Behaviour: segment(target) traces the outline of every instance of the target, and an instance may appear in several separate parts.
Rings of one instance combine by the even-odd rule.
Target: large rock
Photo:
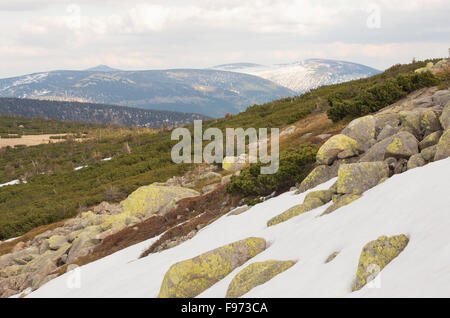
[[[389,166],[384,162],[366,162],[350,164],[345,164],[341,165],[338,172],[337,191],[340,194],[361,194],[367,190],[375,186],[389,177]]]
[[[390,125],[386,125],[380,132],[378,136],[377,137],[377,141],[380,141],[392,136],[398,133],[400,129],[399,127],[395,127],[395,128]]]
[[[92,251],[94,247],[100,243],[97,238],[101,231],[100,227],[96,226],[91,226],[79,232],[74,235],[74,239],[72,243],[71,247],[68,253],[67,263],[72,263],[80,257],[88,255]]]
[[[400,235],[390,237],[382,236],[376,240],[368,243],[364,246],[360,256],[358,266],[355,283],[354,282],[353,291],[359,290],[369,282],[374,279],[379,272],[396,257],[402,252],[407,245],[409,241],[408,237],[402,234]]]
[[[339,164],[336,160],[331,166],[325,165],[320,165],[313,169],[309,175],[303,180],[298,188],[297,194],[302,193],[319,185],[333,178],[337,177],[338,167],[339,169]]]
[[[355,140],[359,143],[359,148],[363,150],[367,149],[377,141],[375,141],[376,133],[376,121],[373,115],[361,117],[352,121],[341,133]]]
[[[440,122],[443,129],[446,130],[450,128],[450,101],[444,108],[440,117]]]
[[[297,263],[294,261],[280,261],[270,260],[263,262],[257,262],[249,265],[242,270],[234,277],[229,286],[226,295],[227,298],[236,298],[248,293],[252,289],[267,282],[277,275],[285,271]]]
[[[427,108],[432,107],[436,105],[434,101],[433,100],[432,96],[428,96],[426,97],[417,99],[413,101],[414,108]]]
[[[441,127],[438,116],[436,114],[432,109],[419,108],[411,110],[399,112],[400,114],[402,125],[402,130],[409,132],[415,136],[416,138],[421,139],[431,133],[437,131],[441,129]]]
[[[391,143],[386,147],[385,156],[386,158],[390,157],[397,158],[405,158],[407,159],[413,155],[419,152],[417,139],[410,133],[405,131],[402,131],[392,137],[394,137]]]
[[[433,94],[432,99],[434,103],[439,105],[444,106],[450,102],[450,91],[448,90],[440,90]]]
[[[435,161],[439,160],[444,159],[450,156],[450,129],[447,129],[441,137],[438,144],[437,145],[436,151],[434,159]]]
[[[437,150],[437,146],[435,145],[430,147],[429,147],[422,150],[420,154],[421,154],[422,158],[427,162],[430,162],[434,160]]]
[[[213,250],[200,255],[194,258],[177,263],[171,266],[164,278],[160,289],[159,298],[190,298],[195,297],[225,277],[236,268],[242,265],[247,261],[266,249],[266,241],[261,238],[248,238]]]
[[[319,207],[330,201],[331,197],[331,191],[319,191],[308,194],[303,203],[299,205],[295,206],[276,216],[270,219],[267,223],[267,227],[273,226],[286,221],[294,217]]]
[[[443,59],[431,66],[430,71],[434,74],[439,74],[448,72],[448,71],[450,68],[450,59]]]
[[[200,195],[198,192],[187,188],[172,186],[150,185],[148,186],[140,187],[121,203],[124,213],[130,216],[135,216],[141,218],[146,218],[156,214],[164,215],[164,214],[176,206],[176,202],[184,198],[193,197]]]
[[[319,190],[317,191],[313,191],[307,194],[304,200],[304,203],[308,203],[310,201],[314,201],[312,200],[318,199],[324,204],[325,204],[332,200],[333,192],[332,190]]]
[[[354,139],[342,134],[340,134],[332,137],[325,142],[321,147],[318,152],[316,156],[318,164],[325,165],[329,165],[333,163],[337,158],[342,159],[351,157],[356,156],[360,153],[358,142]]]
[[[442,135],[442,131],[437,131],[433,133],[424,138],[419,144],[419,147],[421,150],[437,144],[438,143],[440,138]]]
[[[426,162],[421,155],[422,154],[417,154],[412,156],[411,156],[407,164],[407,169],[410,170],[419,167],[423,166],[427,163]]]
[[[224,170],[233,172],[241,170],[246,165],[247,159],[245,155],[243,155],[238,157],[234,156],[228,156],[223,159],[222,163],[222,167]]]

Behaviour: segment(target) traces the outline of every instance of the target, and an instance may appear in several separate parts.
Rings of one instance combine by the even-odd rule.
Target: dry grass
[[[50,139],[51,136],[66,136],[66,134],[45,134],[41,135],[25,135],[20,138],[0,138],[0,148],[9,146],[12,147],[19,145],[30,146],[34,146],[42,144],[62,142],[66,140],[64,139]]]

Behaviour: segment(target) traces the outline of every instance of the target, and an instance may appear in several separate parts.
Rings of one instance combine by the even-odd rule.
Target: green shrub
[[[439,84],[439,79],[429,72],[419,73],[411,72],[407,74],[400,74],[393,78],[389,78],[381,82],[364,89],[354,97],[350,97],[342,93],[334,94],[328,98],[329,108],[327,111],[327,115],[332,121],[336,122],[346,117],[353,118],[363,116],[377,111],[385,107],[394,103],[404,97],[408,94],[420,88],[433,86]]]
[[[242,170],[239,176],[232,176],[231,183],[227,185],[227,193],[234,194],[240,193],[246,195],[267,195],[275,191],[279,192],[288,189],[296,183],[302,181],[312,169],[315,161],[318,148],[316,145],[308,144],[297,150],[286,150],[280,157],[280,165],[277,173],[270,175],[266,175],[260,174],[260,168],[265,165],[261,163],[252,164]]]

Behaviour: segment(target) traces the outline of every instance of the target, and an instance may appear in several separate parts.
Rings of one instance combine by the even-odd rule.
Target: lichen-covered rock
[[[448,103],[450,102],[450,90],[440,90],[433,94],[432,99],[434,103],[439,105],[444,106]]]
[[[232,172],[240,170],[246,165],[246,161],[245,158],[240,158],[233,156],[228,156],[224,158],[222,162],[222,168],[227,171],[231,171]]]
[[[261,238],[247,238],[247,239],[232,243],[205,253],[194,258],[177,263],[171,266],[164,278],[160,289],[159,298],[180,298],[195,297],[225,277],[236,268],[242,265],[247,261],[266,249],[266,241]]]
[[[412,156],[411,156],[407,164],[407,169],[410,170],[419,167],[423,166],[427,163],[426,162],[421,155],[422,154],[416,154]]]
[[[418,142],[416,138],[410,133],[403,131],[393,136],[394,137],[392,141],[386,148],[385,153],[385,157],[403,158],[407,159],[411,156],[419,152],[418,147]]]
[[[386,125],[380,132],[378,136],[377,137],[377,141],[380,141],[392,136],[398,133],[400,128],[396,127],[395,128],[390,125]]]
[[[337,188],[337,192],[341,194],[360,194],[375,186],[389,177],[389,166],[384,162],[381,161],[377,162],[366,162],[350,164],[344,164],[340,166],[338,173]]]
[[[65,236],[59,235],[55,235],[51,237],[48,239],[49,247],[51,250],[57,250],[68,243],[67,239]]]
[[[382,161],[386,158],[387,158],[385,155],[386,151],[386,147],[390,145],[394,139],[394,136],[391,136],[380,141],[374,145],[361,157],[359,161],[362,162],[367,162]]]
[[[338,170],[339,166],[338,162],[335,162],[332,166],[324,165],[320,165],[313,169],[311,172],[301,183],[296,194],[299,194],[304,192],[317,186],[318,185],[323,183],[333,178],[337,177]]]
[[[435,145],[430,147],[429,147],[422,150],[420,154],[425,161],[429,162],[434,160],[437,150],[437,145]]]
[[[359,290],[369,282],[374,279],[379,272],[388,264],[402,252],[407,245],[409,241],[408,237],[403,234],[389,237],[385,236],[380,236],[377,240],[369,242],[364,246],[360,256],[358,266],[355,283],[354,282],[353,291]]]
[[[408,160],[403,158],[399,158],[401,159],[398,159],[395,165],[393,172],[395,174],[400,174],[408,170],[407,169]]]
[[[439,141],[439,140],[442,135],[442,131],[437,131],[433,133],[432,133],[426,137],[419,143],[419,147],[421,150],[431,146],[436,145]]]
[[[320,148],[316,156],[318,164],[323,165],[330,165],[338,158],[342,159],[351,157],[356,156],[360,153],[358,142],[354,139],[342,134],[339,134],[332,137],[323,144]]]
[[[250,208],[250,207],[246,205],[244,206],[237,208],[228,214],[230,216],[235,215],[239,215],[249,210]]]
[[[402,131],[406,131],[409,132],[419,139],[433,132],[442,129],[438,118],[434,111],[430,109],[421,108],[417,108],[412,110],[400,112],[400,116],[402,124]]]
[[[350,137],[355,140],[359,143],[359,148],[364,150],[369,148],[375,143],[376,131],[376,122],[374,116],[369,115],[367,116],[361,117],[354,120],[342,131],[342,134]]]
[[[433,100],[432,96],[428,96],[426,97],[417,99],[413,101],[414,108],[426,108],[431,107],[436,105],[433,101]]]
[[[321,215],[322,216],[328,214],[329,214],[342,207],[347,205],[360,198],[361,198],[361,195],[355,194],[346,194],[342,195],[334,195],[333,198],[333,205],[332,205],[325,210]]]
[[[67,263],[72,263],[77,259],[82,256],[88,255],[92,251],[94,247],[100,243],[97,237],[101,232],[100,226],[91,226],[80,232],[73,241],[70,249],[68,253]]]
[[[434,65],[434,63],[432,62],[428,62],[425,67],[419,68],[414,71],[417,73],[422,73],[426,72],[431,71],[431,70]]]
[[[378,136],[384,128],[388,125],[392,127],[393,128],[397,128],[400,124],[400,117],[397,113],[389,111],[390,112],[385,112],[379,113],[374,116],[375,118],[375,122],[376,136]]]
[[[324,202],[318,198],[312,197],[308,200],[305,200],[304,203],[293,207],[278,215],[270,219],[267,223],[267,227],[273,226],[286,221],[294,217],[304,213],[312,210],[325,204],[324,203]]]
[[[186,198],[200,195],[197,191],[190,189],[181,187],[171,186],[150,185],[139,188],[131,194],[128,198],[121,202],[123,209],[123,213],[124,213],[130,216],[135,216],[139,218],[145,218],[155,214],[159,214],[162,215],[175,206],[177,201]]]
[[[448,102],[446,106],[444,108],[440,117],[440,122],[443,129],[446,130],[450,128],[450,102]]]
[[[441,160],[446,158],[450,156],[450,129],[447,129],[441,137],[436,147],[436,152],[434,157],[434,161]]]
[[[320,190],[316,191],[313,191],[307,194],[304,200],[304,203],[315,199],[319,199],[323,204],[325,204],[332,200],[333,192],[329,190]]]
[[[271,260],[267,261],[254,263],[247,266],[236,275],[231,282],[228,288],[226,295],[227,298],[237,298],[247,293],[254,288],[267,282],[277,275],[285,271],[297,263],[294,261],[282,261]]]
[[[325,261],[326,264],[329,263],[335,259],[339,254],[339,252],[333,252],[333,253],[329,255]]]

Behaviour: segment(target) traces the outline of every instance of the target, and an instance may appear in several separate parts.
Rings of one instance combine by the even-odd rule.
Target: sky
[[[444,0],[254,0],[156,0],[149,1],[121,0],[0,0],[0,78],[9,77],[37,72],[61,69],[81,70],[101,64],[121,69],[132,70],[182,68],[205,68],[221,64],[240,62],[267,64],[287,63],[309,58],[326,58],[344,60],[363,64],[382,70],[398,63],[409,63],[413,57],[420,59],[448,56],[450,45],[450,1]]]

